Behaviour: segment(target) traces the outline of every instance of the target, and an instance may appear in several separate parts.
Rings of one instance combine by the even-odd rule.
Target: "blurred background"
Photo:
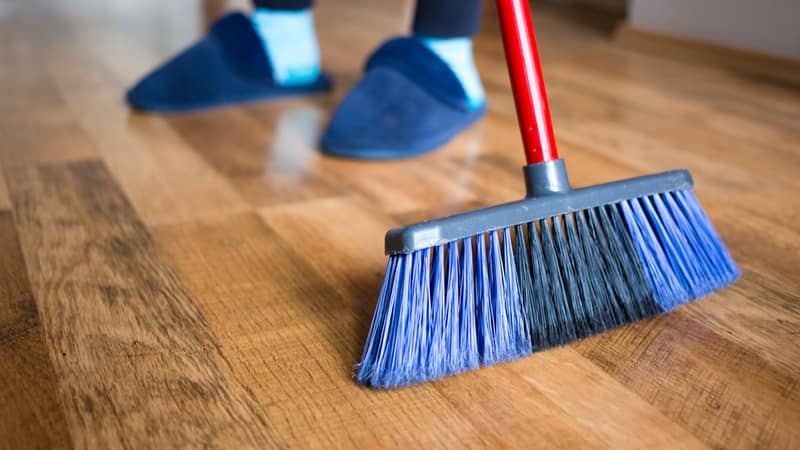
[[[800,1],[795,0],[573,0],[541,0],[534,3],[551,3],[577,9],[592,10],[618,18],[621,33],[632,30],[729,48],[749,51],[796,60],[800,60]],[[195,9],[194,12],[204,11],[206,18],[213,20],[225,11],[232,9],[246,9],[251,6],[249,0],[204,0],[204,9]],[[142,11],[147,3],[162,9],[172,9],[185,13],[187,0],[164,2],[106,2],[102,2],[113,8],[119,7]],[[187,27],[192,24],[192,20],[186,20]],[[492,1],[486,1],[490,9]],[[330,4],[336,0],[328,0]]]
[[[559,3],[600,9],[626,17],[624,24],[626,28],[735,48],[754,51],[794,59],[800,59],[800,2],[795,0],[590,0],[552,0]]]

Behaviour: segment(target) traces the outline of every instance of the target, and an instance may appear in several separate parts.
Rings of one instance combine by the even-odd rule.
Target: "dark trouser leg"
[[[483,0],[418,0],[413,27],[413,33],[417,35],[442,38],[470,37],[477,33],[480,23]]]
[[[417,0],[413,30],[414,34],[432,37],[448,38],[453,37],[469,37],[477,33],[480,23],[483,0]],[[254,7],[282,10],[290,10],[309,9],[313,4],[313,0],[253,0]]]
[[[253,3],[256,8],[266,8],[276,10],[301,10],[310,8],[313,4],[313,0],[253,0]]]

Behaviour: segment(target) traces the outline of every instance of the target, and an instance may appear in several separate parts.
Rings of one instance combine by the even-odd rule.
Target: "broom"
[[[688,171],[680,170],[577,189],[571,189],[563,160],[558,158],[529,8],[525,0],[496,0],[503,40],[528,164],[524,168],[527,196],[522,200],[390,230],[386,235],[385,250],[390,259],[364,350],[354,376],[358,382],[377,388],[391,388],[427,381],[528,355],[532,352],[558,346],[664,312],[730,284],[741,274],[692,192],[693,181]]]

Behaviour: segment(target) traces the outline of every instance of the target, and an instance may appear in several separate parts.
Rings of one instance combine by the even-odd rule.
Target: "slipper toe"
[[[467,106],[467,98],[459,82],[448,66],[414,38],[399,38],[388,41],[371,56],[364,76],[345,98],[335,112],[327,129],[322,138],[323,151],[330,155],[361,159],[394,159],[410,157],[429,152],[441,146],[485,114],[485,108],[472,109]]]
[[[127,98],[130,104],[138,109],[163,111],[189,109],[199,107],[206,102],[210,105],[216,102],[223,102],[229,94],[230,88],[229,83],[233,76],[222,57],[213,39],[205,38],[179,54],[144,78],[128,91]]]
[[[332,82],[325,74],[310,84],[297,86],[280,86],[273,80],[269,58],[249,19],[241,13],[232,13],[219,20],[205,37],[147,75],[127,92],[126,98],[133,107],[144,110],[164,112],[194,110],[224,105],[329,90]]]

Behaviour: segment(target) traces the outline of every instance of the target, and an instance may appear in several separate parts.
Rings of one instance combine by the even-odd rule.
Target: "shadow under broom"
[[[514,359],[662,313],[733,283],[741,274],[692,191],[693,181],[688,171],[674,171],[579,189],[571,189],[563,161],[558,158],[529,8],[526,0],[496,0],[502,33],[528,165],[524,167],[527,195],[523,200],[390,230],[386,236],[387,270],[363,354],[355,375],[358,382],[377,388],[391,388],[422,382]]]

